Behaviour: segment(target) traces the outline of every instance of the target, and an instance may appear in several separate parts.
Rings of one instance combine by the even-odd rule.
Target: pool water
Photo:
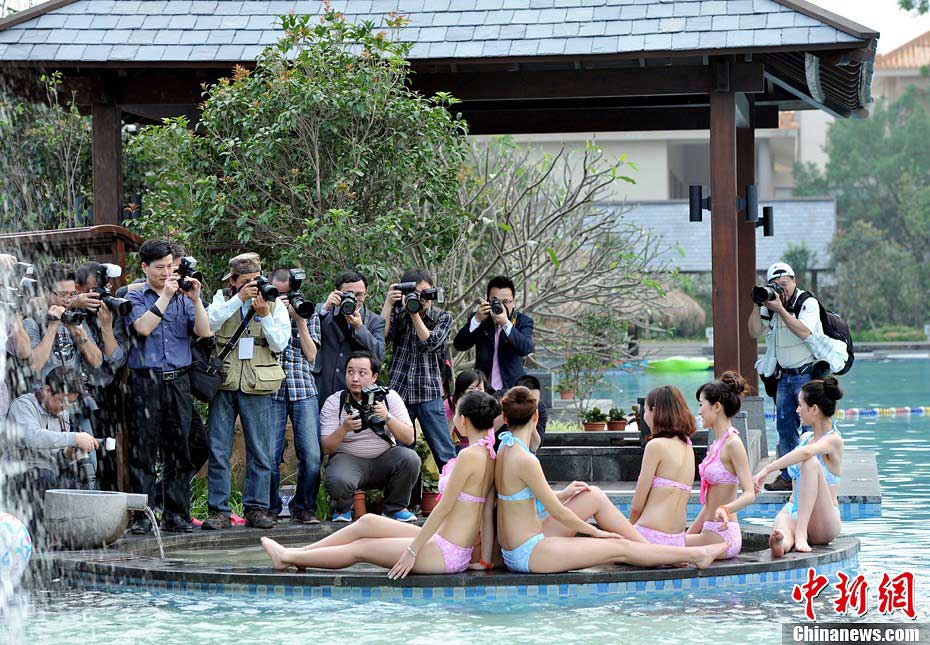
[[[781,643],[780,622],[804,621],[803,606],[790,599],[791,585],[775,583],[755,590],[695,592],[649,597],[643,594],[595,606],[552,605],[529,599],[517,606],[469,604],[389,603],[372,602],[361,605],[342,600],[220,597],[140,592],[105,593],[63,590],[57,581],[49,581],[0,619],[0,643],[212,643],[243,642],[284,643],[311,639],[318,642],[393,643],[584,643],[659,640],[663,642],[719,643],[724,642]],[[843,532],[861,538],[860,570],[868,583],[869,611],[864,620],[909,623],[901,613],[886,617],[878,613],[877,589],[884,571],[893,576],[908,570],[914,573],[918,622],[930,621],[930,417],[913,416],[839,421],[839,426],[849,448],[876,451],[883,493],[882,517],[846,522]],[[843,383],[847,393],[840,407],[909,406],[930,405],[930,361],[859,362]],[[668,382],[678,385],[689,396],[709,375],[657,375],[641,373],[610,375],[611,390],[598,394],[611,396],[623,407],[652,387]],[[818,620],[853,620],[833,614],[836,578],[831,578],[830,585],[815,602]]]

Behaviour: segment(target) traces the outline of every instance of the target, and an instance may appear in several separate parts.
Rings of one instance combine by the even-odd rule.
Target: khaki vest
[[[224,361],[221,372],[223,379],[220,390],[239,390],[247,394],[271,394],[277,391],[285,378],[285,373],[277,357],[270,349],[264,335],[261,323],[253,317],[242,337],[252,336],[255,340],[253,358],[249,360],[239,360],[238,355],[238,347],[234,347]],[[216,333],[217,348],[222,348],[235,334],[242,320],[238,309],[236,313],[230,316]],[[269,306],[269,317],[274,310],[276,303],[272,302]]]

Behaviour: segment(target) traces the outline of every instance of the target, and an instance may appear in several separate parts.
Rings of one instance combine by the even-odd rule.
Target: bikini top
[[[665,478],[654,475],[652,483],[650,488],[672,487],[690,493],[691,489],[690,485],[679,482],[675,480]],[[692,445],[690,438],[687,438],[687,444]]]
[[[822,468],[825,476],[825,480],[828,485],[840,485],[841,477],[831,472],[826,465],[822,455],[818,453],[817,457],[820,462]],[[794,464],[787,467],[786,471],[792,480],[796,480],[800,478],[800,464]],[[813,436],[812,432],[805,435],[799,443],[798,447],[806,445]],[[834,433],[839,434],[835,426],[824,436]]]
[[[446,487],[451,477],[451,475],[457,458],[453,458],[444,465],[438,481],[438,486],[440,498]],[[485,437],[480,440],[477,444],[483,446],[487,449],[492,460],[496,458],[496,453],[494,449],[494,432],[492,427]],[[479,503],[484,503],[486,498],[471,495],[462,491],[458,496],[457,501]]]
[[[529,454],[535,459],[539,460],[529,449],[522,440],[514,436],[510,431],[502,433],[499,437],[500,443],[499,450],[505,447],[511,447],[518,444]],[[505,495],[498,493],[497,499],[503,501],[519,501],[529,499],[536,499],[530,488],[528,486],[511,495]]]
[[[738,477],[725,468],[720,458],[720,453],[729,436],[739,436],[739,432],[731,426],[722,438],[711,445],[704,459],[699,466],[699,471],[701,479],[701,487],[700,500],[703,505],[706,499],[706,494],[711,486],[721,484],[738,484]]]

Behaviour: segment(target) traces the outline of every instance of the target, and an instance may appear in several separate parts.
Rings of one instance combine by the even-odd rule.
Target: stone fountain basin
[[[46,528],[50,536],[60,541],[63,546],[79,549],[103,547],[113,543],[123,535],[128,523],[128,510],[143,510],[147,503],[147,496],[120,492],[88,490],[53,489],[46,491],[44,501]]]

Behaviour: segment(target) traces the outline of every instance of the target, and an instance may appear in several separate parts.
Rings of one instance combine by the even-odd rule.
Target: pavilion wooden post
[[[747,321],[754,307],[749,295],[751,288],[755,283],[756,275],[756,222],[746,222],[745,210],[738,221],[737,230],[738,275],[737,283],[739,339],[739,371],[750,385],[753,395],[758,395],[758,376],[754,367],[758,354],[757,341],[748,334]],[[746,187],[755,183],[755,144],[753,127],[737,128],[736,138],[737,164],[737,181],[738,191],[741,196],[746,197]]]
[[[740,322],[737,238],[738,227],[736,153],[736,95],[731,78],[732,68],[730,61],[719,61],[714,64],[716,87],[710,94],[710,177],[712,257],[712,296],[715,372],[717,376],[728,370],[740,370],[740,330],[745,330],[745,321]]]
[[[94,220],[95,225],[112,224],[120,225],[122,206],[121,112],[117,105],[110,103],[94,103],[92,108],[93,166]]]

